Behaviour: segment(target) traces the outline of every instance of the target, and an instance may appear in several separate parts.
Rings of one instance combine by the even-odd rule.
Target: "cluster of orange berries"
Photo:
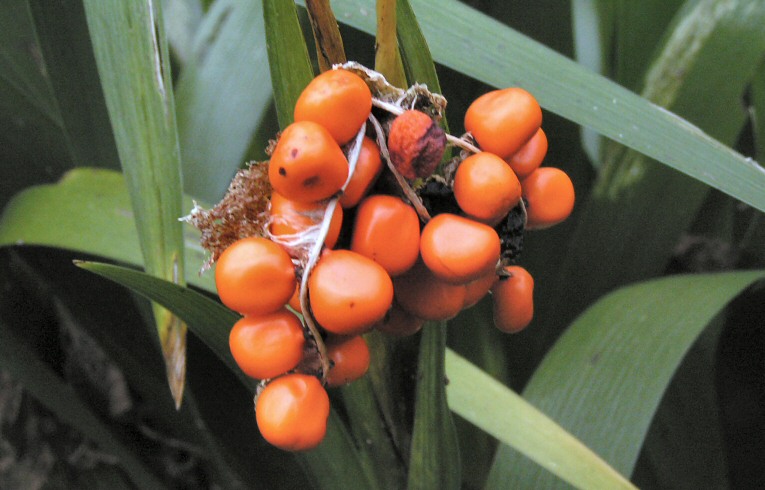
[[[466,112],[465,126],[482,150],[461,159],[452,176],[429,180],[443,157],[447,137],[430,116],[418,110],[395,110],[392,122],[380,125],[372,112],[375,100],[365,79],[347,69],[334,69],[317,76],[306,88],[295,105],[294,123],[285,128],[271,152],[268,173],[272,191],[267,229],[262,237],[243,238],[227,248],[217,260],[216,283],[222,303],[243,315],[230,332],[230,348],[235,361],[248,376],[267,381],[256,401],[256,417],[261,433],[268,442],[287,450],[304,450],[318,445],[325,434],[330,402],[323,385],[338,386],[364,376],[371,358],[362,334],[374,328],[395,335],[414,335],[427,320],[447,320],[493,292],[495,325],[506,332],[520,331],[533,317],[533,279],[524,268],[507,264],[507,238],[499,236],[512,218],[522,216],[522,227],[546,227],[565,219],[571,211],[574,198],[572,182],[558,169],[539,167],[547,149],[540,108],[531,95],[517,88],[494,91],[477,99]],[[440,214],[422,179],[441,188],[456,205]],[[394,176],[406,192],[395,192],[376,182]],[[376,140],[366,136],[366,120],[374,121]],[[342,224],[351,215],[353,224]]]

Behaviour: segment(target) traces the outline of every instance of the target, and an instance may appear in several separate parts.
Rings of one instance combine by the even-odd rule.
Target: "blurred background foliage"
[[[266,143],[278,130],[265,32],[289,24],[292,1],[170,0],[124,4],[94,0],[6,0],[0,4],[0,322],[0,488],[344,488],[343,482],[367,482],[370,488],[434,487],[430,470],[461,455],[461,471],[449,472],[437,484],[451,488],[549,488],[588,484],[577,453],[566,460],[543,448],[568,447],[560,433],[533,446],[543,422],[491,378],[514,390],[586,444],[640,488],[765,488],[765,293],[761,280],[765,266],[765,173],[759,165],[765,151],[765,3],[760,0],[686,0],[398,1],[412,8],[434,57],[452,134],[462,134],[462,113],[474,98],[496,86],[521,85],[537,95],[545,111],[543,126],[551,144],[545,164],[565,169],[575,183],[578,201],[573,217],[557,227],[527,234],[521,263],[536,277],[536,319],[525,332],[507,337],[491,327],[491,304],[485,301],[448,323],[445,367],[459,448],[439,429],[410,447],[411,432],[440,414],[415,407],[416,393],[444,390],[417,370],[444,364],[444,348],[435,334],[394,341],[370,334],[376,362],[368,379],[332,393],[334,431],[321,450],[297,457],[270,447],[258,434],[252,411],[252,385],[240,382],[217,350],[232,318],[212,307],[195,309],[145,277],[112,271],[112,277],[165,304],[189,324],[186,390],[179,412],[173,406],[152,306],[140,295],[72,265],[73,258],[140,266],[165,258],[167,251],[146,251],[147,233],[173,205],[188,213],[192,199],[210,204],[221,198],[233,174],[249,160],[264,160]],[[348,58],[373,67],[375,4],[370,0],[332,1]],[[184,252],[186,281],[209,300],[215,298],[211,274],[196,274],[205,258],[193,230],[178,224],[176,243]],[[168,197],[151,204],[131,175],[146,175],[140,164],[171,169],[159,182],[179,181]],[[140,59],[140,45],[116,50],[122,35],[160,45],[164,96],[151,103],[154,59]],[[121,129],[114,120],[118,106],[144,108],[157,124]],[[319,70],[304,2],[298,2],[297,15],[314,70]],[[110,75],[132,68],[139,88],[130,99]],[[542,463],[545,458],[572,466],[566,483],[520,454]],[[438,443],[448,446],[428,464],[409,453]],[[125,140],[132,138],[144,152],[126,162]],[[302,83],[293,69],[273,84]],[[162,13],[141,33],[143,16]],[[497,388],[497,400],[480,398]],[[609,485],[595,478],[588,488]]]

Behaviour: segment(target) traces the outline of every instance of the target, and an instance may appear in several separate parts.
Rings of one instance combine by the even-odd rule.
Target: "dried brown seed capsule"
[[[392,163],[401,174],[408,179],[425,178],[431,175],[435,170],[443,155],[446,143],[446,136],[442,128],[425,113],[414,110],[408,110],[397,117],[392,123],[388,137],[388,147]]]

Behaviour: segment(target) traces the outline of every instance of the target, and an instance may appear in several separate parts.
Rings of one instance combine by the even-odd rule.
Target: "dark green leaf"
[[[293,120],[294,106],[301,92],[314,76],[309,59],[303,35],[297,16],[295,3],[281,0],[263,0],[263,4],[268,55],[272,84],[280,127],[284,130]]]
[[[524,397],[555,419],[612,464],[615,469],[626,474],[631,473],[652,417],[680,361],[703,329],[725,305],[753,282],[765,277],[765,271],[753,271],[709,275],[675,276],[634,285],[610,294],[581,315],[555,345],[538,369],[524,393]],[[490,478],[490,488],[555,488],[559,486],[554,477],[526,461],[506,445],[498,451]]]
[[[407,489],[461,489],[461,469],[459,447],[455,426],[446,399],[446,387],[447,379],[445,374],[444,357],[446,342],[446,325],[431,323],[423,327],[418,364],[414,422]]]

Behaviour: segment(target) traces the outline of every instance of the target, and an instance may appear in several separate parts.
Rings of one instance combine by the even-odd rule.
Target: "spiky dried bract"
[[[271,188],[268,178],[268,167],[266,163],[251,162],[247,168],[237,172],[222,200],[210,210],[206,210],[196,205],[189,215],[183,219],[199,229],[201,233],[200,243],[211,255],[203,266],[202,272],[210,268],[226,248],[239,239],[254,236],[266,237],[266,230],[269,217],[268,210]]]

